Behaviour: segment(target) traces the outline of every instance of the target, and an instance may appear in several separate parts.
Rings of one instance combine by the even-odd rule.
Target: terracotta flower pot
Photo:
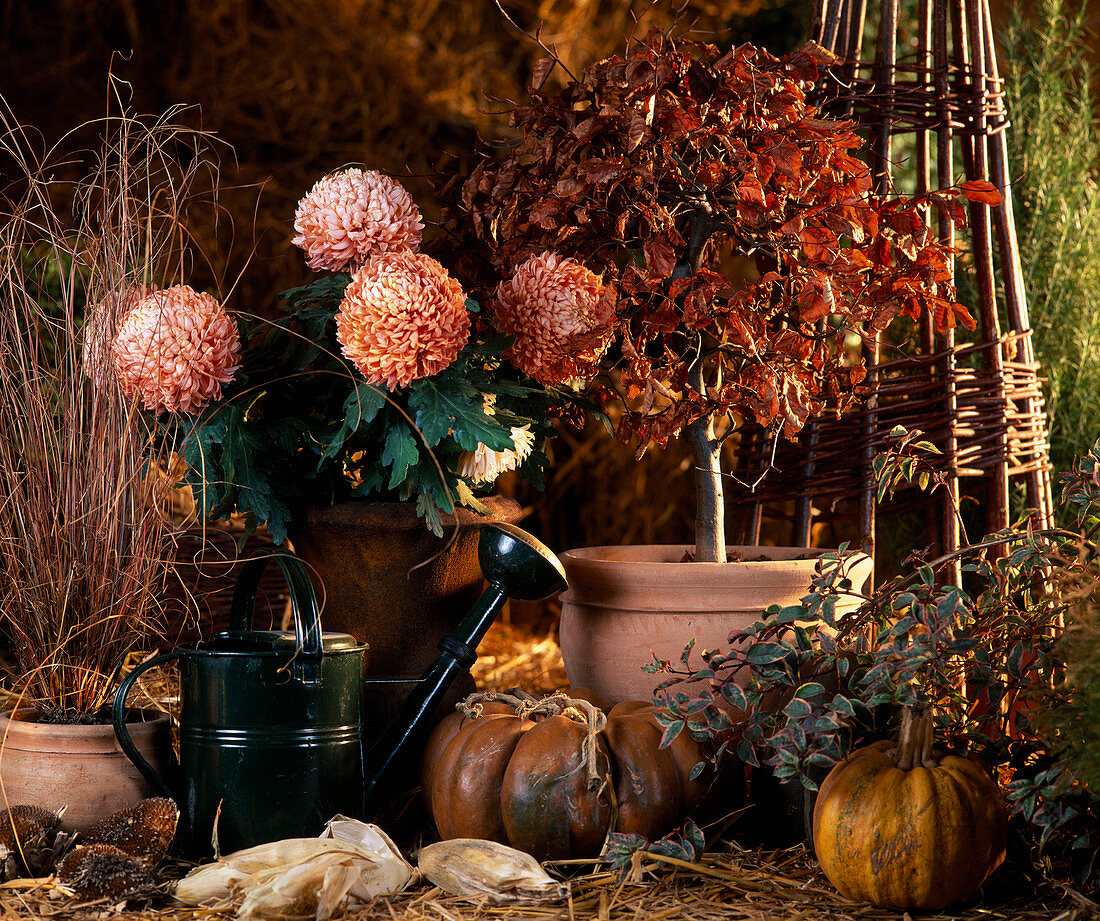
[[[364,668],[368,689],[365,718],[369,723],[375,710],[392,712],[439,653],[437,643],[443,635],[453,630],[478,597],[484,585],[477,558],[478,527],[488,521],[517,522],[522,512],[518,503],[503,496],[483,500],[493,513],[488,519],[463,508],[444,519],[444,538],[431,535],[411,504],[356,502],[307,509],[297,517],[288,534],[296,552],[307,562],[319,599],[323,598],[322,621],[324,630],[348,633],[368,644]],[[384,687],[385,682],[395,682],[393,690],[380,691],[377,706],[370,703],[372,680]],[[457,520],[459,531],[452,541],[453,524]]]
[[[799,558],[826,552],[801,548],[729,547],[749,561],[764,555],[771,559],[750,562],[712,563],[681,563],[690,546],[656,545],[597,547],[568,551],[561,556],[570,584],[563,596],[560,641],[570,685],[590,688],[614,702],[630,699],[648,699],[665,677],[643,673],[642,668],[653,661],[653,654],[677,664],[687,643],[695,637],[694,665],[702,667],[696,652],[727,647],[729,632],[750,626],[770,604],[788,605],[796,603],[808,592],[817,558]],[[853,586],[860,589],[872,571],[872,559],[861,555],[850,564]]]
[[[35,722],[38,712],[31,707],[0,714],[0,809],[22,804],[41,806],[55,811],[65,807],[61,828],[70,831],[84,831],[106,816],[135,804],[155,793],[118,745],[112,725],[60,725]],[[128,724],[135,743],[144,756],[162,773],[170,761],[170,723],[168,715],[154,711],[135,711],[142,718]]]

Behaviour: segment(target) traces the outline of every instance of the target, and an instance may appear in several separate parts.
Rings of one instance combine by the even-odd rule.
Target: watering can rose
[[[354,271],[364,265],[372,256],[391,251],[414,250],[420,246],[422,226],[419,208],[401,184],[377,171],[352,168],[321,178],[298,204],[294,226],[297,235],[292,242],[307,252],[309,266],[316,271]]]

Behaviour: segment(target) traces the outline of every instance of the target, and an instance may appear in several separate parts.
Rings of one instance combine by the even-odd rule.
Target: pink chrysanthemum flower
[[[419,245],[423,227],[419,210],[409,194],[400,183],[378,172],[352,168],[323,177],[299,203],[294,224],[297,235],[292,242],[307,252],[309,266],[315,270],[354,271],[376,255],[395,250],[416,249]]]
[[[577,261],[548,252],[530,258],[517,268],[512,278],[498,285],[493,311],[494,322],[500,331],[516,336],[515,342],[506,354],[515,366],[529,376],[545,384],[555,384],[590,376],[610,341],[615,304],[615,291]]]
[[[84,373],[89,377],[96,377],[102,369],[113,365],[112,343],[118,329],[129,312],[144,298],[158,290],[154,285],[135,284],[124,289],[119,293],[110,293],[86,313],[82,337],[82,364]]]
[[[240,340],[236,323],[213,297],[183,284],[149,294],[140,301],[121,322],[113,346],[115,368],[126,396],[140,395],[147,410],[198,413],[211,401],[221,399],[221,386],[231,381],[239,365]]]
[[[465,452],[460,456],[456,471],[459,476],[469,480],[474,484],[489,484],[496,480],[501,474],[515,469],[521,465],[531,453],[534,445],[535,435],[529,431],[530,425],[519,427],[511,427],[511,436],[514,449],[502,451],[494,451],[480,443],[474,453]]]
[[[439,372],[452,363],[469,338],[470,324],[462,288],[437,261],[426,255],[404,250],[375,256],[354,275],[337,315],[337,338],[346,357],[351,360],[370,383],[384,383],[390,389]]]

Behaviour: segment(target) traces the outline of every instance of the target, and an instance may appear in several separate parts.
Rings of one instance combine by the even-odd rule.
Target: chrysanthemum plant
[[[496,297],[502,327],[517,336],[511,352],[544,384],[581,379],[617,421],[617,435],[642,451],[678,435],[688,440],[695,462],[698,500],[696,561],[725,561],[721,443],[747,419],[792,440],[827,400],[841,410],[852,403],[866,370],[849,343],[881,332],[895,316],[931,316],[938,330],[974,323],[949,286],[949,252],[928,228],[929,211],[936,208],[961,223],[960,193],[991,204],[1000,197],[985,181],[914,196],[873,194],[869,168],[858,155],[864,144],[851,123],[823,118],[806,100],[825,52],[814,45],[780,60],[748,45],[727,51],[655,30],[618,57],[599,62],[555,93],[542,89],[554,60],[538,68],[528,101],[512,110],[516,141],[503,158],[489,153],[455,195],[454,213],[491,265],[486,282],[543,271],[583,273],[602,293],[558,327],[558,337],[539,353],[525,347],[528,339],[542,341],[546,322],[519,297]]]
[[[231,320],[212,299],[183,287],[152,293],[127,315],[114,342],[114,359],[124,383],[156,415],[168,441],[182,451],[199,508],[207,517],[242,513],[250,529],[265,522],[275,541],[282,542],[296,512],[304,506],[362,499],[411,501],[434,533],[443,534],[444,519],[459,503],[484,512],[476,493],[509,469],[539,480],[553,394],[501,359],[507,342],[442,264],[420,250],[423,226],[417,206],[400,183],[377,172],[351,168],[323,177],[298,205],[295,244],[305,251],[311,269],[324,273],[312,283],[281,293],[282,316],[272,321],[242,314]]]

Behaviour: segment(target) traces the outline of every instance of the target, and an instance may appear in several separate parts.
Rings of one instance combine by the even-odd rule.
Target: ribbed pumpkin
[[[641,701],[622,702],[605,714],[586,700],[558,693],[540,702],[530,697],[474,695],[461,712],[445,717],[429,739],[420,765],[424,797],[442,838],[485,838],[514,846],[542,860],[597,855],[615,819],[615,830],[658,838],[673,829],[702,796],[704,785],[689,778],[693,768],[703,757],[696,743],[684,731],[668,749],[659,749],[662,732],[652,705]]]
[[[941,754],[932,750],[932,717],[926,705],[915,705],[904,710],[898,742],[878,742],[860,749],[834,768],[821,786],[814,811],[814,844],[819,862],[830,882],[847,898],[902,910],[938,911],[974,898],[986,878],[1005,858],[1006,820],[999,788],[982,763],[975,759]]]

